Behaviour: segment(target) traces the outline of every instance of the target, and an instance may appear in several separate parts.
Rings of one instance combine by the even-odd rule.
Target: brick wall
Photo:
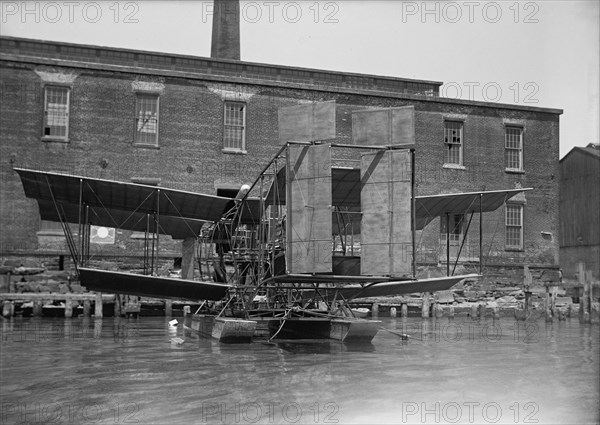
[[[356,94],[319,90],[225,83],[173,76],[143,75],[132,72],[116,72],[106,69],[77,69],[3,60],[0,64],[3,91],[1,106],[1,165],[0,250],[4,253],[29,252],[40,249],[37,233],[39,222],[36,202],[25,198],[20,181],[12,166],[37,168],[126,181],[134,177],[160,177],[160,186],[214,193],[216,185],[251,183],[265,164],[278,150],[277,108],[308,101],[336,100],[337,106],[337,142],[351,142],[351,112],[369,107],[390,107],[414,105],[416,113],[417,175],[417,194],[429,194],[514,188],[516,184],[535,189],[527,193],[524,217],[524,251],[510,252],[504,250],[504,209],[484,215],[484,251],[494,262],[555,264],[558,251],[557,233],[558,225],[558,114],[547,111],[459,101],[455,103],[442,99]],[[42,71],[77,75],[72,84],[69,143],[41,142],[43,83],[36,72]],[[132,84],[136,80],[160,85],[159,149],[139,147],[133,144],[135,96]],[[222,153],[223,99],[238,99],[246,102],[246,155]],[[444,169],[443,119],[458,114],[464,116],[464,170]],[[520,121],[524,127],[524,174],[511,174],[504,171],[504,125],[506,120]],[[419,236],[423,254],[439,251],[439,221],[434,221]],[[469,244],[478,258],[478,217],[471,224]],[[131,249],[128,232],[118,236],[117,246]],[[552,240],[544,239],[541,232],[552,233]]]

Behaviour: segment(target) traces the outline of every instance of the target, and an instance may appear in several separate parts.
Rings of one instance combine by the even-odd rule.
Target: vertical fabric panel
[[[353,143],[357,145],[370,145],[383,146],[399,144],[415,144],[414,106],[408,106],[406,107],[379,109],[375,110],[359,111],[352,112],[352,135]]]
[[[319,102],[292,106],[278,109],[278,119],[279,139],[281,143],[286,143],[290,141],[315,141],[332,139],[336,137],[336,103],[332,101],[330,102]]]
[[[332,271],[332,223],[331,206],[332,200],[331,167],[331,150],[329,145],[300,146],[292,144],[288,149],[288,165],[286,178],[287,220],[287,248],[286,253],[287,269],[289,273],[323,273]]]
[[[412,274],[411,191],[411,171],[410,150],[395,150],[364,154],[361,158],[361,178],[362,182],[361,193],[362,218],[361,223],[361,275],[380,275],[403,276]]]

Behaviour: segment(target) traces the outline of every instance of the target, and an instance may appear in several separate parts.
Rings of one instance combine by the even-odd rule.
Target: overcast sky
[[[598,1],[435,1],[278,1],[241,1],[241,40],[242,60],[323,69],[443,81],[442,94],[448,97],[564,109],[560,122],[560,157],[564,156],[572,147],[599,141],[599,78],[600,26]],[[72,1],[38,2],[0,1],[2,16],[0,31],[2,35],[205,56],[209,56],[212,21],[212,1]]]

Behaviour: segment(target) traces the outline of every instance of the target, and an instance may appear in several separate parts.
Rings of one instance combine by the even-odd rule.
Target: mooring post
[[[102,318],[103,316],[103,308],[102,293],[98,292],[95,295],[95,311],[94,316],[97,318]]]
[[[478,317],[478,304],[475,303],[471,305],[471,314],[470,314],[472,319],[477,319]]]
[[[582,292],[580,292],[579,305],[579,318],[581,323],[590,323],[590,287],[586,275],[585,264],[581,261],[578,265],[578,278],[579,282],[582,286]]]
[[[589,309],[589,313],[590,323],[593,323],[600,320],[598,304],[593,302],[593,284],[592,286],[593,278],[592,271],[588,269],[585,273],[585,279],[588,286],[588,300],[587,304]]]
[[[454,318],[455,316],[455,309],[454,305],[450,305],[448,309],[447,316],[450,318]]]
[[[114,317],[121,317],[122,313],[122,306],[121,304],[122,302],[120,294],[115,294],[114,297]]]
[[[390,317],[392,318],[396,318],[397,316],[397,309],[395,307],[391,307],[390,310]]]
[[[73,311],[72,300],[68,295],[65,299],[65,303],[64,314],[65,318],[72,318],[73,314]]]
[[[545,318],[547,322],[551,322],[553,319],[553,317],[551,305],[551,300],[550,287],[546,285],[546,294],[544,302],[545,312]]]
[[[191,306],[187,305],[186,304],[183,308],[183,312],[184,316],[191,314]]]
[[[377,317],[379,312],[379,305],[377,303],[373,303],[371,310],[372,315],[373,317]]]
[[[41,317],[42,315],[43,310],[42,309],[43,301],[41,300],[37,300],[33,301],[33,316],[36,317]]]
[[[408,305],[405,303],[404,302],[401,306],[401,318],[407,318],[408,316]]]
[[[425,292],[424,294],[423,292],[422,309],[422,318],[429,318],[430,316],[430,307],[429,292]]]
[[[4,301],[3,303],[2,316],[5,317],[10,317],[11,315],[11,302],[9,301]]]
[[[434,306],[434,312],[435,318],[442,318],[443,316],[443,310],[440,304],[438,303],[437,302]]]
[[[90,300],[86,299],[83,303],[83,313],[84,317],[90,317],[91,311],[91,304]]]
[[[165,302],[165,316],[167,317],[171,317],[172,315],[172,300],[168,299],[166,299]]]
[[[484,303],[479,303],[478,308],[478,310],[479,318],[482,319],[485,317],[486,311],[486,304]]]

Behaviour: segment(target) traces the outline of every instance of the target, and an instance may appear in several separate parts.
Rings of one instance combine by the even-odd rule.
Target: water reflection
[[[2,423],[71,423],[239,423],[598,423],[599,365],[598,325],[580,325],[576,319],[553,323],[531,322],[463,320],[383,319],[383,326],[393,332],[380,331],[371,344],[350,345],[332,341],[260,341],[249,344],[221,344],[178,327],[170,327],[166,318],[114,319],[65,319],[14,319],[1,321],[0,396],[2,400]],[[396,334],[412,335],[407,341]],[[184,341],[174,345],[175,337]]]

